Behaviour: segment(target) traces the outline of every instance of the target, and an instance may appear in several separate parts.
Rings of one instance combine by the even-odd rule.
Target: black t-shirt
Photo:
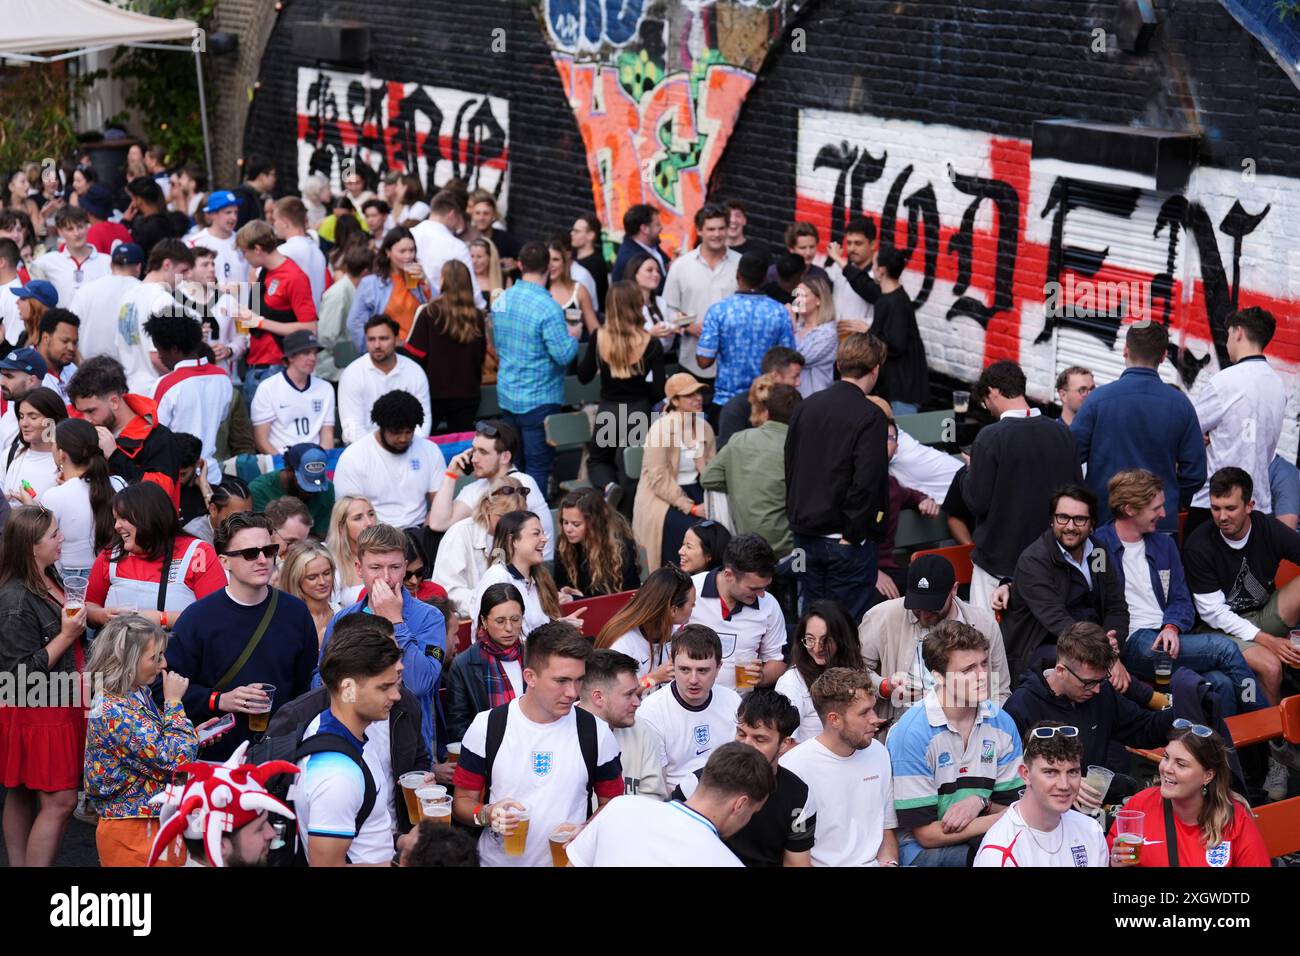
[[[785,852],[810,852],[815,842],[816,814],[801,820],[809,795],[808,785],[795,773],[784,767],[777,767],[777,789],[745,827],[723,842],[748,867],[782,867]],[[673,790],[672,799],[684,801],[694,792],[703,769]],[[690,792],[684,792],[684,785]]]
[[[1188,536],[1182,554],[1188,584],[1192,594],[1207,594],[1222,590],[1228,607],[1236,614],[1241,615],[1261,609],[1276,589],[1274,583],[1279,564],[1284,559],[1300,564],[1300,535],[1271,516],[1252,511],[1250,528],[1245,545],[1239,549],[1232,548],[1212,521],[1201,524]]]

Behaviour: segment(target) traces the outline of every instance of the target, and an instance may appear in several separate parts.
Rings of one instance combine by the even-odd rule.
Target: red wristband
[[[220,695],[220,690],[214,690],[209,699],[208,705],[211,712],[216,713],[218,712],[218,703]]]
[[[167,612],[164,610],[160,612],[160,626],[164,628],[164,629],[168,627],[168,621]]]
[[[880,685],[881,696],[889,699],[892,695],[892,688],[888,680],[882,678]]]
[[[449,470],[445,471],[445,477],[450,478],[454,480],[459,480],[460,476],[456,472]]]

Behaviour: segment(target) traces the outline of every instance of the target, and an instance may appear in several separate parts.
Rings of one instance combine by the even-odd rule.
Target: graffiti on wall
[[[505,99],[453,89],[378,79],[366,74],[355,74],[303,67],[298,70],[297,105],[298,179],[316,171],[324,174],[340,187],[344,168],[367,166],[378,176],[394,170],[417,175],[429,194],[450,177],[465,179],[471,190],[481,188],[493,193],[505,209],[508,161],[508,111]]]
[[[538,15],[585,144],[596,212],[612,236],[620,235],[623,214],[634,204],[648,203],[660,211],[663,245],[672,255],[690,239],[694,214],[704,202],[710,175],[721,156],[742,105],[767,54],[797,11],[808,4],[799,0],[538,0]]]
[[[878,225],[881,245],[899,248],[908,262],[904,283],[915,303],[931,367],[970,382],[991,361],[1009,357],[1025,366],[1035,398],[1049,398],[1057,369],[1076,363],[1092,367],[1107,381],[1122,370],[1122,324],[1146,317],[1169,324],[1173,343],[1165,377],[1190,391],[1226,362],[1226,318],[1237,309],[1259,304],[1276,315],[1279,330],[1268,353],[1289,376],[1300,366],[1300,335],[1292,318],[1300,305],[1300,258],[1290,254],[1286,224],[1300,213],[1300,182],[1261,175],[1247,178],[1228,170],[1199,168],[1185,192],[1167,193],[1114,183],[1114,172],[1032,159],[1030,142],[961,129],[819,110],[802,110],[800,116],[796,217],[817,224],[823,242],[840,239],[849,219],[864,214]],[[1100,289],[1122,290],[1114,301],[1094,298]]]

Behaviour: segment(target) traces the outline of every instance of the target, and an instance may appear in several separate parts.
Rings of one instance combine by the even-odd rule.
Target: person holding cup
[[[1130,799],[1121,813],[1132,815],[1127,819],[1117,819],[1109,834],[1112,866],[1169,867],[1269,867],[1269,853],[1246,799],[1232,790],[1228,752],[1222,737],[1210,728],[1182,718],[1173,721],[1172,732],[1159,765],[1159,785],[1142,790]],[[1134,825],[1136,814],[1142,814],[1139,826]]]
[[[360,280],[346,323],[347,333],[358,350],[364,352],[366,348],[364,325],[371,317],[378,314],[388,314],[398,325],[399,340],[404,342],[411,331],[417,310],[433,298],[430,285],[417,259],[415,239],[410,229],[399,226],[386,233],[377,253],[371,272]]]

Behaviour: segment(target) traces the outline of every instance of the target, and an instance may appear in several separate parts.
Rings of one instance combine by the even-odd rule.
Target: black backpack
[[[263,738],[249,748],[247,762],[257,764],[272,760],[282,760],[295,763],[312,754],[331,752],[345,754],[362,770],[365,793],[355,821],[355,831],[359,834],[363,825],[373,810],[377,799],[377,788],[372,775],[361,753],[352,742],[335,733],[317,733],[304,741],[301,736],[305,727],[290,734]],[[286,827],[282,844],[272,848],[268,855],[267,865],[277,867],[308,866],[305,847],[299,838],[296,822],[290,822]],[[266,788],[273,796],[292,807],[292,802],[288,797],[291,786],[302,774],[278,774],[267,782]]]

